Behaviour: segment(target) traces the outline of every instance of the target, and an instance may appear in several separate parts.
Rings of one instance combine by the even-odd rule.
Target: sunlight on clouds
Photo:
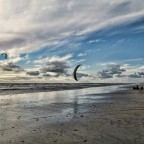
[[[128,20],[133,20],[141,16],[144,16],[143,5],[144,7],[143,1],[141,0],[137,3],[135,0],[129,1],[128,5],[129,9],[124,16],[119,11],[115,17],[109,12],[119,5],[119,10],[126,1],[120,0],[116,1],[106,0],[98,1],[92,0],[88,1],[72,0],[69,1],[65,0],[47,0],[43,1],[35,0],[18,0],[20,1],[12,0],[14,1],[8,0],[4,1],[0,0],[0,19],[1,17],[0,24],[1,28],[0,33],[0,48],[1,50],[9,52],[10,55],[18,55],[22,53],[27,53],[39,50],[42,46],[46,44],[50,45],[53,41],[57,40],[57,45],[62,39],[72,35],[79,35],[86,34],[93,31],[98,30],[104,27],[108,27],[114,25],[124,22]]]
[[[73,69],[69,67],[75,67],[76,64],[83,63],[88,59],[80,59],[81,57],[85,57],[93,53],[94,50],[84,51],[77,51],[85,38],[92,33],[110,29],[119,25],[127,25],[132,23],[139,19],[144,17],[144,4],[143,0],[99,0],[88,0],[90,1],[82,0],[13,0],[0,0],[0,51],[1,53],[5,52],[8,53],[8,59],[1,61],[0,64],[1,69],[6,70],[1,72],[1,79],[8,79],[9,78],[14,79],[15,76],[17,80],[24,80],[28,77],[32,80],[44,80],[44,78],[49,79],[51,82],[52,79],[56,81],[61,80],[67,81],[68,79],[72,80],[72,74]],[[136,59],[122,60],[126,63],[120,66],[127,70],[122,73],[126,76],[134,74],[138,71],[140,72],[144,70],[142,65],[133,66],[125,64],[134,60],[138,61],[142,59]],[[81,81],[87,81],[91,80],[96,79],[96,74],[98,70],[97,71],[94,67],[93,72],[95,76],[89,75],[89,67],[85,68],[80,73]],[[84,43],[92,45],[97,44],[106,43],[107,41],[101,38],[91,38]],[[39,52],[45,49],[52,49],[56,51],[52,54],[56,54],[43,58]],[[101,71],[109,63],[101,63],[101,65],[96,62]],[[123,44],[127,40],[123,39],[119,39],[115,45],[119,45]],[[16,74],[14,68],[22,69],[25,70]],[[104,70],[100,72],[101,76],[107,76]],[[22,63],[29,64],[29,69]],[[111,36],[118,32],[112,31]],[[51,78],[51,72],[56,74]],[[141,27],[136,29],[138,29],[142,31],[144,28]],[[102,52],[101,47],[96,50]],[[112,61],[111,64],[118,64]],[[43,53],[48,53],[48,51],[43,51]],[[27,56],[22,56],[22,54],[26,54]],[[37,52],[37,56],[33,54]],[[23,66],[19,66],[20,63]],[[40,72],[43,70],[44,73]],[[38,59],[38,54],[40,55]],[[30,57],[27,55],[31,55]]]

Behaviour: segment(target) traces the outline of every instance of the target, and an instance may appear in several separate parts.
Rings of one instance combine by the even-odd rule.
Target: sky
[[[76,82],[73,78],[73,71],[76,66],[80,64],[81,66],[78,70],[77,75],[80,83],[81,82],[143,82],[144,78],[144,4],[143,0],[63,0],[0,0],[0,53],[7,53],[9,58],[5,59],[3,55],[0,56],[0,82],[70,82]]]

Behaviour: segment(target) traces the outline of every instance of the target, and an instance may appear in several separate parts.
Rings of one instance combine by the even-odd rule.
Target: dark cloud
[[[25,70],[23,69],[19,66],[11,62],[3,65],[1,63],[0,68],[4,71],[8,71],[21,72]]]
[[[105,70],[101,70],[103,71],[98,72],[98,77],[103,79],[108,78],[113,78],[113,76],[120,77],[122,73],[126,71],[125,69],[122,69],[120,65],[108,65],[107,69]]]
[[[109,65],[107,69],[108,70],[104,70],[110,74],[114,75],[115,74],[122,74],[120,73],[127,71],[125,69],[121,69],[121,66],[119,65]]]
[[[31,71],[27,72],[27,75],[34,76],[39,76],[40,72],[39,74],[39,71]]]
[[[49,62],[47,63],[45,67],[44,67],[39,70],[43,73],[52,72],[60,74],[62,74],[66,73],[66,69],[69,68],[66,62],[64,61],[59,61],[55,60],[57,61]]]
[[[26,39],[22,38],[13,38],[13,39],[2,41],[0,41],[0,47],[4,48],[11,47],[19,46],[25,43],[26,41]]]
[[[137,72],[133,74],[128,75],[130,76],[128,77],[135,78],[140,78],[144,77],[144,72]]]
[[[144,76],[144,72],[138,72],[139,75]]]
[[[104,79],[108,78],[112,78],[113,76],[107,73],[107,72],[103,70],[99,72],[98,73],[98,77]]]
[[[122,77],[126,77],[126,75],[118,74],[119,75],[115,75],[115,77],[122,78]]]
[[[42,77],[50,77],[51,75],[46,73],[42,75],[44,76]]]

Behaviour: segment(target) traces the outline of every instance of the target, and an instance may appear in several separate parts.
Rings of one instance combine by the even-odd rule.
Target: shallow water
[[[104,93],[108,93],[121,89],[125,89],[121,87],[123,86],[107,86],[103,87],[97,87],[81,89],[73,90],[58,91],[48,92],[41,92],[25,94],[7,95],[0,96],[0,107],[1,109],[0,114],[2,114],[4,119],[8,121],[16,121],[20,116],[20,119],[24,121],[28,121],[41,120],[41,121],[48,120],[49,122],[62,120],[66,120],[73,117],[77,116],[77,115],[86,111],[90,108],[92,102],[93,103],[97,103],[110,102],[107,95]]]

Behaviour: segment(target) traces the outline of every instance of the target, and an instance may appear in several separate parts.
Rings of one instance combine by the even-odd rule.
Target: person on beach
[[[143,87],[139,88],[138,84],[137,86],[132,88],[135,90],[139,90],[139,89],[143,90]]]
[[[137,84],[136,89],[139,89],[139,86]]]
[[[139,88],[138,84],[136,87],[133,87],[134,90],[140,89]]]

